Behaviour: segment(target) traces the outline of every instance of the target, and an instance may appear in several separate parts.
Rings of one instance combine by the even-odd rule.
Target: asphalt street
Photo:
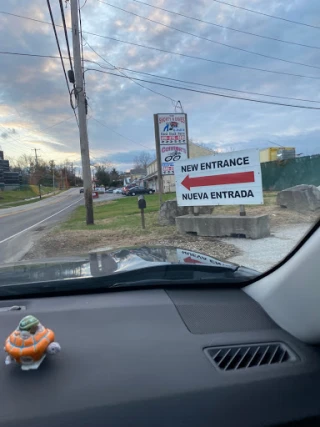
[[[58,195],[29,204],[0,210],[0,266],[6,263],[18,262],[32,246],[37,239],[54,225],[67,218],[74,209],[84,203],[84,199],[83,194],[79,194],[79,189],[70,189]],[[94,200],[96,202],[106,200],[111,200],[124,196],[111,194],[102,194],[99,198]]]

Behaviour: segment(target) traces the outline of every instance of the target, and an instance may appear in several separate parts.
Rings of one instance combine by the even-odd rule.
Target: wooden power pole
[[[73,41],[74,74],[75,80],[75,93],[77,101],[79,126],[82,167],[84,193],[86,210],[86,221],[87,225],[94,224],[91,175],[90,164],[90,160],[87,125],[86,110],[86,100],[84,90],[83,72],[81,62],[80,37],[79,29],[78,0],[71,0],[72,39]]]

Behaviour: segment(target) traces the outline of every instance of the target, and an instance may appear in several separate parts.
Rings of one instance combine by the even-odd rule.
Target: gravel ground
[[[223,261],[231,257],[235,256],[238,252],[234,245],[215,238],[208,238],[192,236],[180,236],[166,237],[158,239],[153,239],[147,236],[137,236],[129,238],[124,236],[118,235],[111,238],[110,233],[104,230],[99,230],[95,231],[66,231],[60,232],[54,231],[47,234],[38,241],[25,256],[24,259],[37,259],[54,257],[86,254],[93,250],[97,250],[101,248],[106,248],[111,250],[123,247],[142,246],[163,246],[178,247],[185,249],[203,253]]]
[[[253,240],[230,238],[226,238],[222,239],[223,242],[234,245],[240,253],[228,259],[230,261],[252,268],[258,271],[263,272],[269,269],[282,260],[297,244],[303,237],[307,231],[311,228],[312,224],[308,223],[301,223],[299,224],[283,226],[272,230],[272,234],[270,237],[257,240]]]

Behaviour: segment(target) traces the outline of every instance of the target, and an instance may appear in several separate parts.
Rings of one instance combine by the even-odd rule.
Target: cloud
[[[88,122],[90,150],[92,157],[108,159],[121,169],[129,169],[137,152],[154,149],[153,113],[175,111],[171,100],[151,91],[156,91],[176,101],[180,100],[188,116],[190,137],[220,150],[270,146],[269,140],[281,145],[297,146],[297,152],[319,153],[319,141],[318,111],[297,109],[224,98],[139,82],[94,71],[87,71],[85,75],[89,107]],[[79,133],[71,108],[69,96],[59,60],[2,55],[0,81],[0,109],[1,141],[11,158],[36,146],[40,148],[42,157],[62,161],[67,157],[78,163],[80,158]],[[320,107],[320,99],[317,79],[288,76],[197,60],[126,44],[85,33],[84,52],[85,59],[98,62],[104,67],[116,66],[203,84],[279,96],[314,100],[313,104],[298,100],[248,95],[216,88],[201,88],[218,93],[292,104],[299,104]],[[299,74],[319,78],[319,70],[266,58],[205,41],[189,35],[177,32],[98,2],[88,2],[82,10],[82,23],[85,31],[134,43],[208,59],[262,69]],[[319,50],[264,39],[191,20],[125,0],[119,0],[116,5],[127,10],[174,27],[243,49],[306,64],[319,66]],[[201,19],[237,29],[289,41],[318,46],[316,30],[265,17],[207,0],[173,3],[165,0],[153,4]],[[51,26],[0,14],[2,50],[58,56],[58,52]],[[241,0],[241,6],[316,25],[320,10],[318,0],[299,1],[271,0]],[[42,0],[33,0],[32,5],[16,0],[0,0],[2,10],[46,21],[51,21]],[[172,82],[123,71],[127,76],[171,84]],[[63,31],[57,28],[63,55],[68,56]],[[56,23],[61,24],[59,4],[51,3]],[[99,65],[85,62],[85,68],[103,69]],[[65,10],[67,22],[70,26],[70,8]],[[93,47],[111,66],[93,52],[88,45]],[[189,88],[200,88],[192,84],[182,84]],[[89,118],[97,118],[103,125]],[[10,129],[15,129],[16,134],[10,134]],[[70,65],[65,61],[67,71]]]

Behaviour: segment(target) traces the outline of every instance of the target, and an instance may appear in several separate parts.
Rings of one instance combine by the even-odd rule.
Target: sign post
[[[177,202],[179,206],[191,206],[238,205],[253,204],[263,204],[263,197],[259,149],[253,149],[190,159],[180,162],[175,165],[176,188]]]
[[[244,205],[240,205],[240,216],[246,216],[245,206]]]
[[[163,176],[174,175],[174,167],[175,163],[189,158],[188,138],[187,115],[184,113],[160,113],[158,114],[154,114],[154,120],[155,136],[157,160],[158,177],[160,200],[162,204],[163,184]]]

